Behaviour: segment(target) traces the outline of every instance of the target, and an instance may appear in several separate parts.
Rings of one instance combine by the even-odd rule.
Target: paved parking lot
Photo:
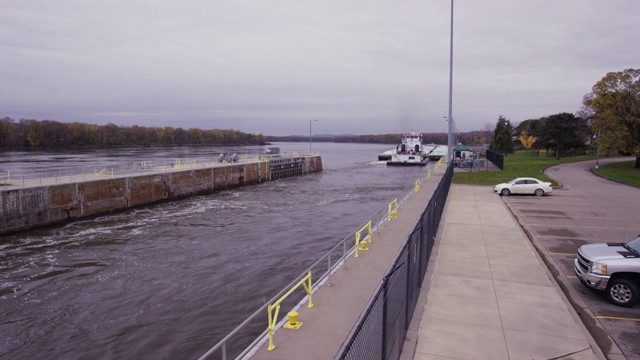
[[[551,195],[542,197],[528,196],[516,196],[502,197],[505,202],[547,259],[550,268],[560,282],[561,287],[566,287],[565,292],[603,351],[611,359],[626,359],[640,360],[640,303],[631,308],[618,307],[608,303],[602,293],[589,290],[582,285],[576,277],[573,268],[573,263],[578,247],[587,243],[610,242],[628,242],[640,234],[640,189],[603,179],[591,173],[590,169],[594,167],[595,161],[559,165],[544,172],[562,184],[562,188],[554,190]],[[612,161],[621,161],[615,159],[600,161],[600,165]]]

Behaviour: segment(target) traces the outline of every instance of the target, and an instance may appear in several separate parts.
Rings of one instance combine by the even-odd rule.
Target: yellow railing
[[[415,182],[415,192],[419,192],[420,190],[420,179],[417,179]]]
[[[372,222],[370,219],[362,228],[355,232],[355,258],[359,257],[358,251],[361,250],[365,251],[368,250],[367,244],[370,243],[372,242]],[[368,243],[367,241],[361,240],[361,234],[363,230],[367,230],[367,236],[364,237],[369,239]]]
[[[388,204],[388,219],[386,220],[390,221],[392,218],[396,218],[397,214],[398,204],[398,198],[396,197],[395,199]]]
[[[110,175],[112,177],[114,176],[114,172],[113,167],[110,171],[105,168],[99,172],[95,170],[94,169],[94,174],[95,178],[99,178],[100,177],[105,178]]]
[[[279,312],[281,303],[294,291],[299,287],[303,286],[309,298],[308,305],[309,308],[313,307],[312,298],[312,284],[311,271],[308,271],[308,274],[299,282],[273,304],[268,304],[268,322],[269,340],[269,344],[267,350],[271,351],[276,347],[273,341],[273,336],[277,322]],[[273,310],[275,307],[275,314],[273,314]]]

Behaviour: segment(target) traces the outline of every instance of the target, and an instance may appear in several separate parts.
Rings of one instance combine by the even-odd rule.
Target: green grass
[[[640,187],[640,169],[635,169],[635,158],[634,160],[615,163],[605,165],[601,166],[598,170],[594,170],[595,172],[604,177],[608,178],[628,184],[635,186]]]
[[[559,185],[556,181],[543,174],[542,170],[547,167],[564,163],[588,160],[595,160],[595,156],[583,156],[567,157],[556,160],[553,158],[541,157],[537,158],[533,157],[525,157],[519,153],[506,156],[504,160],[504,170],[482,172],[464,173],[454,173],[453,182],[459,184],[492,185],[509,181],[517,177],[533,177],[543,181],[551,182],[554,187]]]

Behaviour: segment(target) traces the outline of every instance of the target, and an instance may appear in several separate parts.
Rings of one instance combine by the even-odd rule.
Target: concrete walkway
[[[403,359],[603,359],[602,353],[567,301],[533,247],[498,195],[492,193],[491,187],[483,186],[452,185],[439,234],[440,240],[433,252],[429,270],[422,291],[403,354]],[[415,351],[411,344],[416,342]]]

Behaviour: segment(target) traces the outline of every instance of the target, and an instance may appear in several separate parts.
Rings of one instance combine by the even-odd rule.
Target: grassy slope
[[[619,181],[628,184],[635,186],[640,187],[640,169],[634,169],[635,159],[631,161],[627,161],[605,165],[600,167],[595,172],[604,177]]]
[[[594,156],[583,156],[562,158],[558,161],[553,158],[542,157],[536,158],[524,157],[522,153],[516,153],[518,154],[506,156],[504,162],[504,166],[505,170],[501,171],[476,172],[472,173],[455,173],[453,179],[454,183],[465,184],[493,185],[511,180],[517,177],[532,177],[551,182],[555,186],[559,185],[556,181],[542,174],[542,170],[547,167],[563,163],[587,160],[594,160]]]
[[[547,167],[564,163],[571,162],[589,160],[595,160],[594,156],[582,156],[561,158],[559,161],[552,158],[541,157],[537,158],[525,157],[523,151],[514,155],[505,156],[505,170],[501,171],[496,171],[465,173],[460,172],[454,174],[454,183],[464,184],[493,185],[500,183],[505,182],[517,177],[533,177],[545,181],[549,181],[555,186],[559,185],[556,181],[542,174],[542,170]],[[602,166],[596,171],[601,176],[635,186],[640,187],[640,169],[633,168],[636,160],[610,164]]]

